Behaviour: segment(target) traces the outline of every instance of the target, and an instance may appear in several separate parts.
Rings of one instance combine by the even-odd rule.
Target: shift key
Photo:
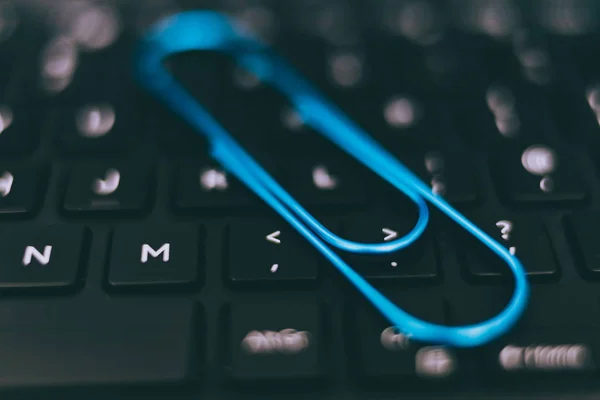
[[[192,302],[172,301],[110,301],[91,305],[71,301],[13,303],[5,302],[0,307],[0,352],[6,362],[0,363],[0,387],[54,387],[92,385],[168,384],[180,384],[193,379],[194,352],[193,339],[198,336],[192,332],[196,312]]]

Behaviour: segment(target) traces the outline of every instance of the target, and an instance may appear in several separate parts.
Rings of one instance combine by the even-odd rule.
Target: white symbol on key
[[[77,112],[76,119],[76,125],[81,136],[88,138],[95,138],[104,136],[113,128],[116,118],[115,113],[111,105],[107,104],[100,104],[98,105],[89,105],[85,106]]]
[[[164,243],[159,249],[155,250],[148,244],[143,244],[141,254],[141,263],[147,263],[150,256],[154,258],[158,258],[162,253],[162,258],[163,262],[168,262],[170,258],[170,243]]]
[[[386,235],[383,240],[385,241],[389,241],[396,238],[398,235],[399,234],[395,231],[388,228],[382,228],[382,232]]]
[[[270,269],[271,274],[272,273],[275,273],[278,269],[279,268],[279,264],[273,264]]]
[[[513,225],[511,221],[503,220],[500,221],[496,222],[496,227],[497,227],[502,230],[501,231],[502,239],[507,240],[509,240],[511,231],[512,231]]]
[[[391,351],[406,350],[410,346],[410,342],[408,337],[402,333],[398,331],[395,327],[387,327],[380,335],[380,342],[386,349]]]
[[[506,241],[510,241],[510,235],[512,232],[513,227],[513,223],[510,221],[506,220],[502,220],[497,222],[496,223],[496,227],[500,229],[502,239]],[[516,248],[515,246],[511,246],[508,250],[511,255],[515,255],[516,253]]]
[[[96,179],[94,183],[93,188],[94,192],[99,195],[110,195],[116,191],[120,183],[120,172],[114,169],[109,169],[106,174],[104,179]]]
[[[279,240],[278,238],[281,233],[280,231],[276,231],[266,236],[266,240],[276,244],[280,244],[281,242],[280,238]]]
[[[240,346],[249,353],[254,354],[268,354],[272,353],[291,354],[295,354],[305,350],[310,346],[310,342],[311,336],[309,332],[305,331],[297,331],[294,329],[284,329],[278,332],[269,330],[263,331],[250,331],[243,339]]]
[[[555,153],[550,148],[543,146],[531,146],[522,153],[521,162],[526,171],[534,175],[541,176],[540,185],[540,189],[544,192],[551,192],[554,187],[554,182],[549,174],[555,170],[557,165],[557,161]]]
[[[337,179],[331,175],[328,171],[326,167],[320,165],[313,168],[312,175],[313,182],[316,187],[320,189],[326,190],[330,190],[335,189],[338,185]]]
[[[8,108],[4,107],[0,107],[0,134],[6,130],[11,126],[13,119],[13,115],[12,111]]]
[[[42,253],[32,246],[27,246],[25,250],[22,262],[24,266],[28,266],[31,262],[34,257],[39,263],[43,265],[47,265],[50,261],[51,254],[52,250],[52,245],[45,245]]]
[[[2,195],[2,197],[6,197],[11,191],[14,180],[13,176],[10,172],[6,171],[5,171],[1,177],[0,175],[0,195]]]
[[[226,174],[222,171],[215,169],[209,169],[203,171],[200,176],[200,183],[202,187],[206,190],[217,190],[222,191],[228,189],[228,183]]]
[[[431,347],[424,347],[418,350],[416,356],[415,365],[418,375],[439,378],[445,377],[451,374],[455,368],[455,361],[453,355],[446,349],[442,347],[433,346]]]

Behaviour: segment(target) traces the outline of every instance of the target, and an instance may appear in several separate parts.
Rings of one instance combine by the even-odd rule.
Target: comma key
[[[322,377],[323,371],[321,360],[323,345],[321,326],[320,309],[315,301],[291,300],[264,302],[263,301],[235,303],[231,306],[229,318],[230,340],[229,364],[232,378],[238,382],[296,380],[315,380]]]

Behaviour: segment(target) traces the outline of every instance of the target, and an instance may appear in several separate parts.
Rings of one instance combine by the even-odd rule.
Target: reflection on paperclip
[[[239,179],[272,208],[330,261],[398,330],[411,339],[458,347],[472,347],[484,344],[507,332],[519,319],[527,305],[529,287],[522,264],[502,246],[465,218],[388,152],[323,97],[286,62],[275,54],[264,44],[221,14],[208,11],[192,11],[173,15],[159,22],[142,38],[135,58],[136,76],[140,83],[183,118],[210,142],[212,156],[228,171]],[[171,54],[192,50],[215,50],[228,54],[240,65],[285,94],[305,122],[405,194],[418,206],[419,217],[413,229],[407,235],[391,242],[381,243],[358,243],[346,240],[332,233],[311,215],[274,180],[174,78],[163,66],[162,60]],[[379,254],[399,250],[413,243],[423,232],[428,224],[429,213],[426,201],[432,204],[482,242],[507,263],[515,279],[514,294],[504,310],[487,321],[465,326],[446,326],[433,324],[416,318],[397,307],[349,266],[327,244],[354,253]]]

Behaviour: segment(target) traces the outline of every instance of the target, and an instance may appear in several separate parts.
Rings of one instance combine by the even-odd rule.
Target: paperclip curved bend
[[[257,39],[238,27],[225,15],[208,11],[190,11],[168,17],[153,26],[142,39],[135,58],[136,76],[140,83],[210,140],[212,156],[227,170],[239,179],[272,208],[318,250],[397,328],[411,339],[460,347],[472,347],[484,344],[507,332],[516,323],[526,307],[529,291],[526,275],[520,261],[484,232],[459,213],[442,198],[432,193],[430,188],[333,105],[326,100],[288,64]],[[419,218],[411,232],[394,242],[370,244],[348,241],[332,233],[310,214],[271,177],[173,77],[162,65],[164,58],[176,53],[191,50],[216,50],[229,54],[241,65],[285,94],[306,123],[407,195],[418,206]],[[394,251],[405,247],[414,242],[425,230],[429,216],[426,201],[430,202],[504,260],[513,274],[515,283],[514,292],[506,307],[497,315],[483,322],[464,326],[444,326],[420,320],[397,307],[349,266],[320,239],[338,248],[352,252],[376,254]]]

